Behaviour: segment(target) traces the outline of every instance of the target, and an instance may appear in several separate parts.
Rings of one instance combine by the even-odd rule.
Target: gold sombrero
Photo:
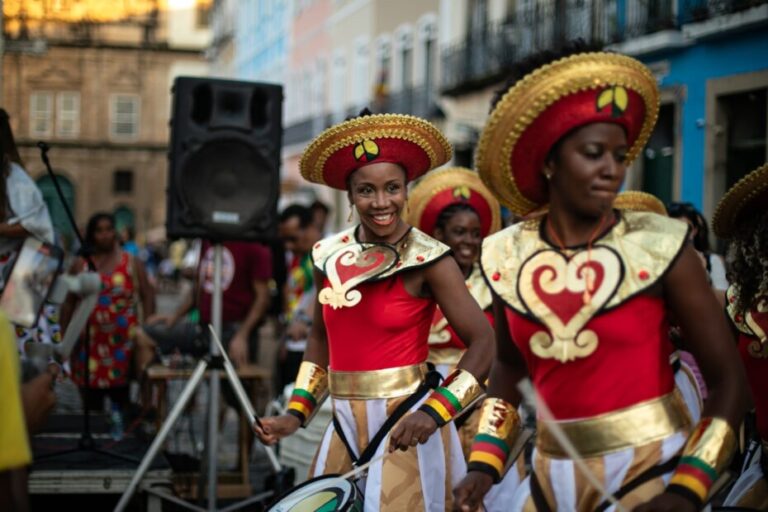
[[[407,222],[432,236],[437,219],[442,211],[449,206],[462,203],[471,206],[478,214],[481,224],[481,235],[485,237],[499,230],[501,226],[501,216],[500,205],[496,199],[486,188],[475,171],[461,167],[451,167],[437,170],[428,174],[418,182],[409,194],[409,208],[410,212],[407,217]]]
[[[524,77],[508,90],[493,110],[480,138],[477,149],[476,168],[487,187],[515,214],[524,216],[548,201],[546,181],[541,173],[547,155],[554,144],[573,129],[595,122],[610,122],[619,124],[625,128],[630,149],[627,154],[627,163],[634,159],[648,140],[658,115],[659,93],[655,78],[645,65],[634,59],[623,55],[604,53],[583,53],[564,58],[541,67]]]
[[[408,182],[450,160],[452,153],[450,144],[441,132],[429,122],[413,116],[396,114],[378,114],[359,117],[340,123],[325,130],[312,141],[302,155],[299,165],[301,174],[308,181],[344,190],[347,186],[347,179],[352,172],[368,164],[389,162],[397,164],[405,169]]]
[[[613,203],[614,208],[625,210],[656,213],[664,216],[668,216],[667,210],[662,201],[655,196],[649,193],[641,191],[636,191],[632,190],[619,193]]]
[[[733,234],[737,225],[744,215],[748,214],[756,207],[764,212],[768,207],[768,162],[751,172],[737,182],[722,198],[716,207],[712,222],[714,233],[721,238],[730,238]]]

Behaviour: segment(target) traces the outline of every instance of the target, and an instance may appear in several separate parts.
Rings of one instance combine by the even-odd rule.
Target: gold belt
[[[584,419],[559,421],[556,422],[583,458],[595,457],[627,448],[641,446],[667,437],[681,430],[690,428],[691,420],[679,392],[675,390],[669,394],[619,410]],[[554,458],[569,458],[556,440],[548,426],[551,422],[537,420],[537,449],[544,455]]]
[[[419,387],[428,371],[426,363],[416,365],[368,371],[340,371],[330,370],[328,376],[329,390],[332,397],[344,399],[371,399],[394,398],[412,394]]]

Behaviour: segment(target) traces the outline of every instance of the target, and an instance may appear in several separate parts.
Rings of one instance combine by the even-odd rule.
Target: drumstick
[[[605,500],[615,506],[618,512],[628,512],[618,501],[602,484],[586,465],[576,449],[558,425],[551,411],[545,402],[533,387],[531,381],[526,378],[519,381],[517,387],[528,402],[535,406],[537,411],[545,421],[550,422],[547,426],[560,446],[568,455],[593,488],[602,494]]]
[[[242,385],[234,367],[229,358],[221,342],[212,325],[209,323],[209,329],[214,340],[217,345],[223,359],[224,364],[224,368],[229,378],[230,383],[243,410],[249,421],[249,429],[255,423],[260,429],[264,430],[262,424],[251,403]],[[275,472],[280,472],[282,468],[275,454],[269,446],[263,446],[272,467]]]

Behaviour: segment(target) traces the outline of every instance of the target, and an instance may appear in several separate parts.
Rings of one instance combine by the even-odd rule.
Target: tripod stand
[[[42,460],[64,456],[82,451],[94,453],[107,457],[132,463],[138,463],[136,459],[111,452],[98,448],[91,432],[89,399],[85,398],[83,402],[83,424],[80,438],[76,447],[58,452],[40,455],[36,460]],[[85,242],[54,173],[47,154],[50,148],[46,143],[41,141],[37,145],[41,152],[41,158],[53,183],[59,199],[67,215],[68,220],[82,248],[87,249]],[[90,389],[90,330],[87,320],[82,338],[83,349],[86,355],[86,359],[83,370],[83,377],[86,390]],[[89,253],[86,249],[82,255],[86,262],[89,272],[96,272],[96,267]]]
[[[218,402],[220,385],[219,372],[226,369],[226,375],[250,421],[249,427],[256,419],[249,401],[240,381],[219,342],[222,324],[222,286],[221,281],[222,259],[222,245],[217,243],[214,247],[214,266],[212,304],[212,338],[208,356],[199,361],[192,374],[167,418],[141,462],[132,479],[115,508],[115,512],[121,512],[125,509],[138,486],[166,439],[205,375],[206,370],[210,371],[207,444],[208,494],[208,511],[216,511],[217,482],[218,428],[219,407]],[[232,511],[265,499],[272,495],[275,491],[267,491],[223,509],[223,511]],[[191,504],[167,493],[148,490],[157,496],[192,510],[204,512],[206,510]],[[273,470],[277,476],[278,488],[282,469],[274,454],[269,447],[265,447]]]

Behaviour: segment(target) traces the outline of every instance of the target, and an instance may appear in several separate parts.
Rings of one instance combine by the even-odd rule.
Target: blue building
[[[473,146],[485,120],[488,101],[512,65],[536,51],[555,47],[568,40],[583,39],[635,57],[646,63],[658,78],[662,93],[662,104],[658,123],[647,148],[628,176],[627,187],[649,191],[666,202],[677,200],[692,202],[709,216],[725,190],[743,175],[768,160],[767,104],[768,84],[768,0],[518,0],[513,2],[498,0],[467,0],[451,4],[452,13],[443,17],[442,26],[453,27],[450,36],[442,41],[441,93],[444,106],[458,120],[452,129],[449,115],[447,133],[458,133],[454,141],[458,163],[471,166]]]
[[[234,47],[233,70],[235,77],[240,79],[280,83],[284,82],[284,72],[289,44],[290,0],[236,0],[236,17],[234,25]]]
[[[656,73],[662,92],[662,105],[656,129],[639,165],[640,171],[632,184],[655,194],[665,201],[675,200],[690,201],[710,216],[723,193],[745,174],[768,160],[768,134],[766,130],[768,83],[768,1],[677,0],[662,8],[660,1],[641,17],[619,17],[619,42],[613,48],[643,60]],[[633,0],[619,0],[618,12],[632,13]],[[644,34],[631,38],[631,30],[638,30],[637,22],[646,24]]]

